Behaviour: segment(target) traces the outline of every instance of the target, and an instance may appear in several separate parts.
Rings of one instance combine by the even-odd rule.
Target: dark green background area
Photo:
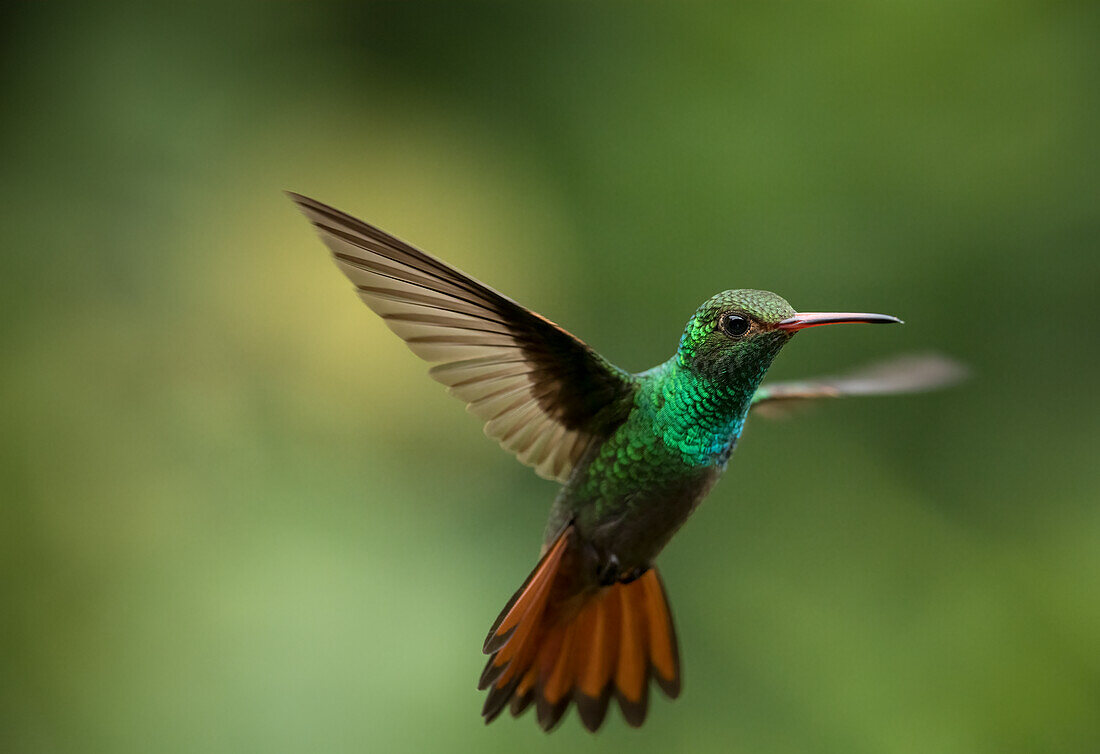
[[[8,8],[2,21],[2,198],[0,508],[0,750],[15,752],[713,751],[956,754],[1100,751],[1100,481],[1097,476],[1100,258],[1100,6],[1093,2],[942,2],[659,4],[280,4],[138,7],[45,3]],[[835,402],[788,421],[751,420],[728,475],[660,559],[683,644],[685,691],[675,704],[658,697],[640,733],[615,719],[594,738],[571,716],[548,738],[528,719],[481,725],[476,685],[485,630],[534,562],[553,487],[500,451],[356,297],[282,189],[314,195],[431,251],[569,328],[620,365],[637,371],[667,358],[695,305],[724,287],[774,289],[799,309],[884,311],[906,319],[904,328],[827,328],[800,335],[776,361],[773,377],[811,376],[914,350],[943,350],[972,366],[968,384],[939,394]]]

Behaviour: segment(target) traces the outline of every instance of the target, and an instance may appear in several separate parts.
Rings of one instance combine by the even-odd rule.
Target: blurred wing
[[[783,382],[762,385],[754,394],[752,405],[760,414],[768,416],[781,416],[809,399],[928,391],[957,383],[967,375],[966,369],[955,361],[936,354],[923,354],[906,356],[872,365],[846,375],[802,381]]]
[[[564,482],[592,439],[609,435],[630,411],[636,386],[631,376],[610,363],[567,331],[439,260],[363,222],[307,197],[289,194],[318,230],[339,266],[357,288],[361,298],[420,358],[437,363],[428,373],[468,405],[468,410],[485,421],[485,432],[542,476]]]

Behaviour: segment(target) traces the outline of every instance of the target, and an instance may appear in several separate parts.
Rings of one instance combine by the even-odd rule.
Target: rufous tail
[[[670,699],[679,696],[681,679],[678,649],[672,618],[660,578],[652,568],[633,581],[604,587],[582,586],[575,575],[574,529],[569,525],[551,545],[526,581],[505,607],[491,629],[483,649],[490,656],[478,687],[489,691],[482,713],[487,723],[495,719],[507,705],[517,717],[534,701],[539,725],[549,732],[559,721],[573,701],[584,724],[591,732],[597,730],[604,721],[611,696],[616,698],[628,724],[640,727],[647,714],[649,678],[653,678]]]

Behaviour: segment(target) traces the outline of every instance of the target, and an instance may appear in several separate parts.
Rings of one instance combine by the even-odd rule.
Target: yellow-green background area
[[[6,8],[2,22],[2,313],[0,747],[4,752],[743,752],[960,754],[1100,751],[1100,500],[1097,399],[1100,196],[1100,5],[1093,2],[944,2],[503,4],[32,4]],[[355,295],[282,189],[304,192],[369,220],[449,261],[569,328],[621,366],[639,371],[667,358],[694,306],[721,288],[774,289],[802,310],[875,310],[903,316],[905,327],[820,329],[800,335],[777,360],[773,378],[827,373],[906,351],[938,349],[969,363],[974,377],[962,388],[932,395],[833,402],[789,421],[751,420],[725,479],[660,558],[682,640],[685,691],[675,704],[656,696],[645,728],[631,731],[616,713],[597,737],[583,731],[572,713],[549,738],[529,718],[482,725],[476,688],[484,631],[534,562],[554,487],[499,450]]]

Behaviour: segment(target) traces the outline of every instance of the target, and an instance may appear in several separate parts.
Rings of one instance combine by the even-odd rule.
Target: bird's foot
[[[610,555],[608,559],[600,567],[597,576],[598,582],[600,586],[610,586],[618,582],[621,574],[621,567],[618,558],[614,555]]]
[[[598,571],[597,579],[600,586],[610,586],[617,583],[628,584],[640,577],[649,570],[649,566],[642,566],[623,571],[619,560],[615,555],[611,555]]]

